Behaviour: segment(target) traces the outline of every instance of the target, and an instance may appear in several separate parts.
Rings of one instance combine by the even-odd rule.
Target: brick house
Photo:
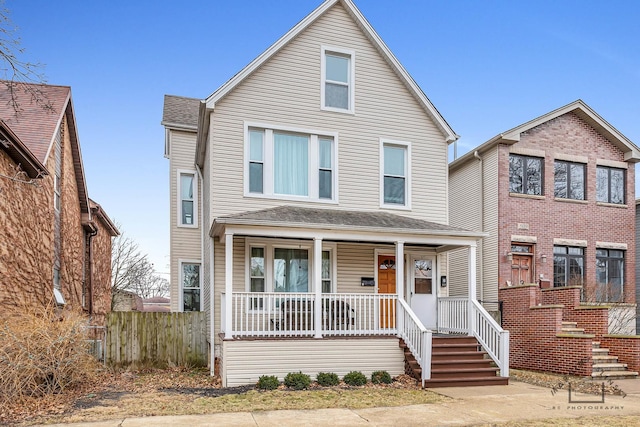
[[[450,218],[453,225],[490,233],[478,246],[478,298],[489,308],[497,312],[501,303],[502,326],[511,332],[511,366],[516,367],[588,375],[602,375],[600,361],[614,362],[613,357],[597,347],[605,341],[621,360],[637,369],[638,363],[630,353],[622,350],[624,340],[612,336],[635,336],[635,163],[640,161],[640,149],[583,102],[579,100],[498,135],[450,164]],[[465,253],[453,252],[450,257],[454,294],[462,294],[467,263]]]
[[[111,237],[118,235],[118,231],[101,206],[88,198],[70,88],[64,86],[16,84],[0,82],[0,305],[12,306],[55,303],[69,309],[81,309],[90,317],[93,324],[100,325],[110,308],[111,258]],[[39,101],[35,101],[32,95],[37,96]]]

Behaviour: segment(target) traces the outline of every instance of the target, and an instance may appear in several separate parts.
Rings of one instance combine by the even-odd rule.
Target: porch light
[[[542,254],[541,257],[541,261],[544,265],[545,264],[547,260],[547,256],[544,254]]]
[[[506,255],[506,257],[508,261],[512,261],[513,260],[513,256],[512,252],[507,252]]]

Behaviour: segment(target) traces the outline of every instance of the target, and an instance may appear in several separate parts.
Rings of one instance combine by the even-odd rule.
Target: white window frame
[[[402,141],[380,138],[379,143],[379,156],[380,160],[379,171],[380,207],[385,209],[404,210],[411,210],[412,195],[411,192],[412,185],[411,176],[411,161],[412,157],[411,150],[411,142]],[[403,205],[385,203],[384,198],[384,150],[385,146],[391,146],[400,147],[405,149],[405,204]]]
[[[274,253],[276,248],[293,249],[303,249],[308,251],[308,257],[309,265],[308,272],[309,282],[308,293],[312,294],[315,292],[313,288],[313,267],[314,247],[313,242],[305,240],[301,241],[284,240],[280,239],[248,238],[245,241],[245,291],[250,292],[251,280],[250,267],[252,247],[260,247],[264,248],[265,260],[265,292],[274,292]],[[329,251],[331,259],[331,292],[336,292],[337,284],[337,247],[336,243],[328,242],[323,242],[322,247],[322,251]]]
[[[178,286],[179,290],[179,311],[184,313],[184,294],[183,281],[184,277],[183,272],[183,264],[197,264],[200,266],[199,273],[199,279],[200,301],[200,307],[199,311],[203,311],[204,298],[203,285],[203,265],[201,260],[189,259],[178,259],[179,271],[179,282]]]
[[[321,110],[351,114],[355,114],[355,58],[356,54],[354,50],[347,49],[333,46],[321,45]],[[349,75],[348,88],[349,104],[347,109],[325,106],[326,69],[326,57],[327,53],[334,53],[349,57],[349,68],[348,77]]]
[[[332,204],[338,204],[338,184],[339,180],[338,171],[338,133],[334,132],[286,126],[257,122],[244,122],[244,158],[243,162],[244,174],[244,196],[249,197],[284,200],[303,201]],[[274,193],[274,141],[273,134],[278,131],[305,135],[309,137],[308,158],[308,196],[302,196]],[[250,130],[264,130],[263,147],[263,193],[250,192]],[[333,139],[332,154],[332,199],[319,197],[319,138],[324,137]]]
[[[199,214],[198,216],[199,210],[198,198],[199,200],[198,176],[196,170],[182,169],[177,169],[176,174],[176,199],[177,211],[176,226],[182,228],[198,228]],[[181,177],[184,175],[193,175],[193,224],[182,224],[182,209],[181,186]]]

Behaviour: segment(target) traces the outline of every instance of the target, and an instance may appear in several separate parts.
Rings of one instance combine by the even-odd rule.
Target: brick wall
[[[94,324],[103,325],[106,314],[111,311],[111,260],[112,238],[108,230],[102,223],[94,217],[94,221],[98,228],[98,232],[92,240],[92,260],[91,264],[92,274],[92,281],[91,285],[93,293],[92,298]]]
[[[618,356],[618,361],[622,363],[626,363],[630,371],[640,372],[640,336],[628,337],[619,337],[610,335],[606,335],[600,338],[601,347],[609,349],[612,355]]]
[[[595,259],[596,241],[626,244],[624,302],[635,303],[635,271],[633,262],[635,258],[635,236],[634,231],[635,211],[634,192],[635,174],[634,165],[630,164],[626,172],[626,205],[615,206],[596,203],[596,161],[603,160],[624,161],[622,151],[610,143],[575,114],[569,113],[540,125],[521,135],[521,139],[513,148],[544,151],[544,196],[540,198],[524,196],[513,196],[509,194],[509,151],[512,146],[504,145],[499,146],[499,237],[499,286],[504,286],[511,277],[511,263],[504,254],[510,251],[512,234],[536,237],[534,260],[534,282],[542,274],[545,278],[553,280],[553,254],[554,238],[586,240],[584,275],[586,285],[593,285],[595,281]],[[554,199],[554,160],[559,153],[589,158],[586,169],[586,201],[574,201],[558,200]],[[541,255],[546,255],[546,262],[542,261]]]

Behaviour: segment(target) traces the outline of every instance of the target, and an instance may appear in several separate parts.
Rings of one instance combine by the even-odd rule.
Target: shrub
[[[371,382],[374,384],[389,384],[393,381],[390,375],[387,371],[376,371],[372,373],[371,378]]]
[[[279,381],[277,377],[275,376],[268,376],[264,375],[259,378],[259,379],[257,383],[257,388],[263,390],[272,390],[276,389],[279,385]]]
[[[292,388],[296,390],[300,390],[307,389],[311,383],[311,379],[309,375],[308,375],[301,372],[297,373],[289,373],[285,376],[284,383],[286,387]]]
[[[79,313],[65,311],[61,315],[51,308],[22,307],[20,310],[4,311],[0,325],[0,403],[18,403],[30,397],[38,398],[47,395],[60,392],[70,387],[92,380],[99,366],[97,361],[90,355],[86,332],[87,319]]]
[[[327,387],[330,386],[335,386],[339,384],[339,378],[337,374],[333,373],[328,373],[320,372],[317,376],[317,381],[319,385]]]
[[[366,384],[367,383],[367,379],[365,375],[361,372],[359,371],[352,371],[350,372],[344,376],[343,380],[347,385],[354,386],[362,386]]]

